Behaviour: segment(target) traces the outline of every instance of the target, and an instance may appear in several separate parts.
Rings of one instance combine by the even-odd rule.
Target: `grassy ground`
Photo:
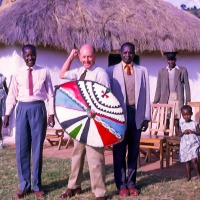
[[[138,173],[137,182],[141,193],[139,197],[135,197],[121,198],[116,195],[116,190],[113,178],[113,172],[112,165],[106,165],[106,182],[108,194],[108,199],[117,200],[121,199],[125,199],[132,200],[130,199],[151,200],[181,200],[186,199],[191,200],[200,199],[200,182],[197,180],[193,180],[189,182],[185,182],[184,178],[173,177],[167,176],[155,175],[148,173]],[[44,199],[47,200],[54,200],[59,199],[60,194],[66,189],[68,177],[70,172],[70,160],[50,158],[45,158],[43,163],[43,172],[42,177],[44,189],[47,193]],[[15,159],[15,151],[11,148],[7,147],[6,149],[0,151],[0,200],[12,200],[12,196],[16,191],[18,186],[18,182],[16,166]],[[91,192],[88,168],[87,164],[85,164],[84,171],[84,178],[82,186],[83,193],[70,199],[74,200],[90,200],[95,199],[93,193]],[[26,200],[32,200],[36,199],[33,193],[24,198]]]

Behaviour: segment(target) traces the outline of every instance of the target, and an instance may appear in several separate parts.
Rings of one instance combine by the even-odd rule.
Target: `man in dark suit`
[[[139,152],[139,146],[140,142],[141,132],[146,130],[148,126],[148,122],[150,119],[150,108],[149,79],[147,70],[145,67],[138,65],[133,62],[135,55],[135,47],[132,43],[126,42],[121,47],[121,54],[122,62],[116,65],[112,66],[108,68],[108,72],[110,79],[112,92],[117,98],[121,104],[124,110],[126,117],[127,126],[125,134],[123,141],[113,146],[114,175],[116,185],[120,196],[126,196],[130,195],[134,196],[138,196],[138,191],[136,188],[137,160]],[[128,151],[128,156],[126,161],[127,149]],[[128,173],[126,178],[126,171],[128,168]]]
[[[167,61],[168,65],[160,70],[158,74],[157,85],[154,99],[154,103],[166,103],[171,104],[175,103],[175,121],[176,135],[177,135],[180,116],[180,108],[185,104],[186,104],[191,101],[191,97],[190,88],[187,69],[183,67],[179,66],[176,65],[176,56],[177,52],[166,52],[163,54],[167,57]]]

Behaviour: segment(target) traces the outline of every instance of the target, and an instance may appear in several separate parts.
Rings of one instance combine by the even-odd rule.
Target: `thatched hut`
[[[58,76],[58,72],[68,54],[72,48],[78,48],[85,43],[92,43],[98,52],[97,64],[107,68],[108,64],[108,55],[110,51],[117,52],[123,42],[129,41],[135,43],[137,52],[140,57],[140,64],[148,67],[150,76],[151,88],[151,99],[153,99],[157,74],[160,68],[166,66],[166,59],[162,56],[162,52],[167,51],[179,51],[177,63],[188,68],[192,90],[192,100],[196,101],[200,101],[200,97],[195,93],[195,89],[200,81],[200,69],[197,67],[200,62],[200,20],[191,14],[178,9],[169,3],[161,0],[126,0],[122,1],[118,0],[54,0],[3,0],[0,10],[0,71],[9,78],[14,70],[21,66],[23,62],[20,56],[21,46],[28,43],[32,43],[38,47],[38,64],[50,67],[52,78],[54,84],[60,83]],[[78,65],[78,61],[73,64],[73,66]]]
[[[118,0],[114,1],[106,0],[38,0],[31,1],[27,0],[6,0],[0,12],[0,42],[7,45],[14,44],[19,44],[32,43],[38,46],[51,47],[62,50],[70,51],[75,47],[79,48],[83,43],[88,42],[93,44],[97,50],[105,52],[113,50],[118,50],[121,44],[126,41],[131,41],[136,44],[138,52],[167,51],[175,50],[192,52],[196,51],[200,51],[200,28],[200,21],[190,14],[176,8],[170,4],[161,0],[128,0],[124,1]]]

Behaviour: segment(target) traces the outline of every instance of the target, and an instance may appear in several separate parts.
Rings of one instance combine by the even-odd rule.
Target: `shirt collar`
[[[93,71],[96,67],[95,63],[93,66],[87,69],[83,66],[84,70],[91,71]]]
[[[129,63],[131,64],[127,64],[126,63],[122,61],[122,66],[124,70],[128,65],[131,67],[129,68],[133,68],[133,62]]]
[[[36,65],[34,65],[30,68],[33,70],[36,69]],[[29,70],[29,68],[30,67],[26,66],[26,69]]]
[[[174,68],[175,70],[175,68],[178,69],[180,68],[176,65]],[[165,68],[168,70],[169,70],[169,65]]]

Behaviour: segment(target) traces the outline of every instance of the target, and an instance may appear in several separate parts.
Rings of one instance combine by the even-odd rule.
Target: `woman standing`
[[[8,88],[6,82],[6,77],[2,76],[4,75],[0,73],[0,149],[4,148],[3,147],[3,143],[2,130],[2,116],[4,115],[5,107],[5,100],[8,93]]]

